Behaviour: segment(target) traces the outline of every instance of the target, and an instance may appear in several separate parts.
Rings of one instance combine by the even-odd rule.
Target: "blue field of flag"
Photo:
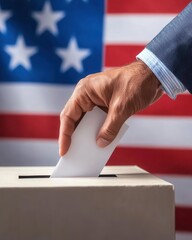
[[[0,82],[25,82],[63,84],[75,84],[80,79],[91,73],[101,71],[102,67],[103,45],[103,30],[104,8],[104,0],[98,0],[35,0],[31,1],[23,0],[0,0],[0,16],[1,14],[0,27]]]

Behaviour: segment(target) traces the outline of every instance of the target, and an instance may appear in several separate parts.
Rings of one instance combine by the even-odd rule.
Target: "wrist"
[[[141,67],[143,76],[145,76],[144,79],[146,79],[148,81],[153,82],[154,86],[156,86],[156,90],[157,89],[161,86],[161,82],[159,80],[156,76],[151,70],[142,60],[138,59],[136,61],[140,66]]]
[[[186,89],[182,83],[167,67],[154,53],[149,50],[150,49],[145,48],[144,50],[137,55],[137,59],[138,59],[144,62],[151,70],[157,77],[159,81],[161,84],[161,88],[167,93],[170,98],[175,99],[177,95],[178,94],[184,92]]]

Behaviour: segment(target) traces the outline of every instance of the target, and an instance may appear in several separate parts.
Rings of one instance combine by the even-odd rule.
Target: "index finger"
[[[74,100],[70,99],[67,103],[60,115],[60,121],[59,140],[59,152],[60,156],[63,156],[68,150],[71,143],[71,137],[75,129],[76,125],[76,124],[80,119],[83,113],[83,111],[79,104]]]

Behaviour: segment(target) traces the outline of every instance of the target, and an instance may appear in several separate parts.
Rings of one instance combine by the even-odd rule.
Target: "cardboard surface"
[[[78,239],[101,240],[107,239],[114,240],[146,240],[174,240],[174,191],[172,185],[164,181],[153,176],[137,167],[132,166],[126,167],[120,167],[104,167],[102,174],[112,174],[117,176],[115,177],[85,178],[25,178],[19,179],[19,176],[49,176],[52,172],[54,168],[46,167],[6,167],[0,168],[0,239],[7,240],[74,240]]]

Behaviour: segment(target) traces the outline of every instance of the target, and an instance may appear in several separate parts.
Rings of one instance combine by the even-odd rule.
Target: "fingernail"
[[[107,139],[100,138],[98,139],[97,140],[97,145],[102,148],[107,146],[108,144],[109,146],[109,141],[105,140]]]

